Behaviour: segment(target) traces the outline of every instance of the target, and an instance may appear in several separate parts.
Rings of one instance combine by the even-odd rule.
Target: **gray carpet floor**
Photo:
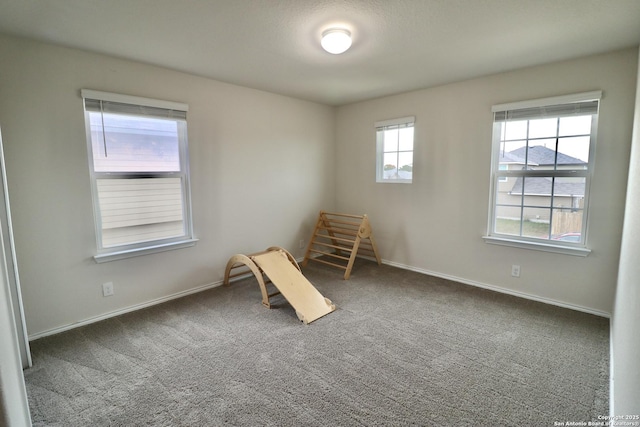
[[[262,307],[257,281],[250,278],[173,301],[31,342],[34,366],[24,372],[34,426],[410,426],[554,426],[554,422],[591,421],[608,413],[609,323],[607,319],[496,293],[359,259],[348,282],[343,280],[341,271],[312,262],[303,272],[318,289],[338,306],[336,311],[307,326],[299,322],[292,308],[283,299],[271,310]]]

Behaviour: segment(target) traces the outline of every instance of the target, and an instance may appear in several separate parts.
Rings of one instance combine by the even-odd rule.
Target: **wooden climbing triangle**
[[[317,223],[309,242],[302,266],[306,266],[309,260],[315,261],[345,270],[344,279],[349,279],[356,257],[361,256],[375,259],[380,266],[381,262],[367,215],[355,215],[320,211]]]

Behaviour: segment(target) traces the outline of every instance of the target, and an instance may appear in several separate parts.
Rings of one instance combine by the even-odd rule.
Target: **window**
[[[596,136],[598,109],[601,92],[588,93],[494,106],[492,110],[494,114],[491,200],[487,242],[529,247],[535,246],[541,249],[586,256],[589,252],[586,245],[589,181],[593,167],[593,154]]]
[[[376,130],[377,152],[376,182],[412,183],[413,173],[413,157],[414,135],[414,127],[415,117],[406,117],[402,118],[382,121],[375,123]]]
[[[82,90],[84,105],[96,227],[97,249],[96,261],[100,262],[193,245],[195,241],[192,231],[189,186],[186,115],[188,105],[88,90]]]

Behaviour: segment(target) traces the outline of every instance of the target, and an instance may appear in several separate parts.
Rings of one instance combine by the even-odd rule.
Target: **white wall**
[[[629,172],[628,185],[618,281],[612,324],[612,333],[613,349],[612,353],[613,379],[613,400],[611,404],[611,413],[617,415],[640,415],[640,271],[640,108],[640,70],[637,77],[638,85],[636,93],[634,127]]]
[[[277,244],[299,255],[298,240],[309,238],[319,210],[334,208],[334,142],[335,112],[333,108],[130,61],[3,36],[0,40],[0,118],[5,146],[17,252],[29,336],[33,336],[91,318],[219,281],[228,258],[237,252],[250,253]],[[195,247],[101,264],[94,263],[95,239],[82,101],[79,93],[84,88],[189,103],[188,124],[194,229],[199,242]],[[102,298],[101,284],[108,281],[114,282],[115,296]]]
[[[130,61],[3,36],[0,40],[0,123],[3,129],[17,248],[28,330],[31,336],[218,281],[229,255],[281,245],[301,256],[297,241],[308,238],[319,209],[369,214],[383,259],[472,283],[492,285],[602,313],[611,313],[616,281],[634,101],[638,51],[633,49],[520,70],[344,106],[337,109]],[[195,247],[102,264],[94,263],[95,240],[82,107],[79,91],[81,87],[188,103],[190,151],[195,232],[200,241]],[[584,258],[489,245],[482,240],[487,224],[492,104],[603,89],[594,179],[592,184],[589,244],[594,253]],[[410,185],[375,184],[375,120],[416,115],[416,143],[414,183]],[[114,281],[116,296],[103,298],[100,285],[108,281]],[[518,279],[510,277],[511,264],[521,264],[522,275]]]
[[[616,282],[633,114],[637,64],[637,48],[602,55],[529,68],[353,104],[337,108],[337,187],[336,204],[339,211],[369,214],[382,259],[472,283],[500,287],[511,292],[526,294],[603,314],[611,312]],[[591,190],[591,204],[588,243],[593,252],[586,258],[485,244],[482,238],[487,226],[492,123],[491,105],[601,89],[604,93],[600,111],[597,150]],[[400,117],[416,115],[413,185],[375,184],[375,121]],[[521,278],[511,278],[511,264],[521,265]]]

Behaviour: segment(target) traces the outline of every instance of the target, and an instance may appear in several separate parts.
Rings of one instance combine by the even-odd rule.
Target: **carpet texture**
[[[159,305],[32,342],[34,366],[24,372],[34,426],[380,426],[553,426],[555,422],[592,421],[608,413],[609,320],[603,318],[488,291],[359,259],[348,282],[341,279],[341,271],[313,263],[303,269],[306,276],[323,294],[337,305],[337,310],[307,326],[299,322],[292,308],[283,299],[271,310],[263,308],[257,282],[251,278]]]

